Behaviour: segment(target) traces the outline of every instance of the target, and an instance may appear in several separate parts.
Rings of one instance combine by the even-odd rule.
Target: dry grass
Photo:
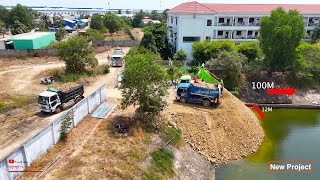
[[[136,40],[141,41],[143,37],[144,33],[143,33],[141,28],[133,28],[131,31],[131,33],[134,37]]]
[[[124,31],[119,31],[114,33],[110,34],[112,33],[107,33],[105,34],[106,36],[105,40],[108,41],[120,41],[131,40],[130,36]]]
[[[97,54],[106,52],[111,50],[111,47],[109,46],[103,46],[99,47],[94,47],[94,52]]]

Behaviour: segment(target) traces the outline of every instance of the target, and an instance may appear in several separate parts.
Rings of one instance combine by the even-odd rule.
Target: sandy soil
[[[0,114],[0,135],[1,133],[0,142],[0,158],[4,156],[17,147],[26,140],[32,137],[44,128],[51,124],[60,114],[48,115],[45,116],[39,112],[38,106],[35,102],[22,108],[16,109],[15,110]],[[46,62],[42,64],[32,64],[17,66],[16,64],[8,66],[5,71],[0,72],[0,93],[9,93],[13,95],[18,95],[33,96],[36,98],[37,94],[47,89],[47,86],[40,85],[37,81],[33,80],[41,71],[64,66],[63,62],[55,61],[51,63]],[[121,93],[116,93],[113,88],[117,86],[117,75],[121,70],[123,68],[110,68],[110,73],[106,75],[102,75],[91,79],[91,83],[85,87],[85,92],[84,96],[88,96],[104,84],[107,84],[107,91],[108,97],[119,97]],[[112,51],[105,53],[97,54],[96,56],[99,61],[99,64],[104,64],[108,63],[107,58],[108,54],[110,55]],[[125,53],[129,51],[129,48],[124,48]]]
[[[165,113],[167,120],[177,127],[182,130],[183,136],[186,142],[190,144],[194,150],[205,156],[207,159],[216,164],[238,159],[249,155],[257,151],[263,139],[264,135],[263,131],[257,118],[254,113],[239,100],[226,90],[220,100],[220,105],[216,108],[205,108],[200,105],[185,104],[174,102],[169,105]],[[174,95],[174,90],[171,88],[169,99],[172,102]]]
[[[143,37],[144,33],[143,33],[141,28],[133,28],[131,31],[132,35],[134,36],[136,40],[141,41]]]

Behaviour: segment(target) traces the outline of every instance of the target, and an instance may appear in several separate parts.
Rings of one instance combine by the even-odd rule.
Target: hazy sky
[[[108,2],[110,2],[110,8],[120,9],[118,8],[127,9],[160,9],[160,1],[161,3],[161,9],[172,8],[179,4],[185,2],[192,1],[194,0],[104,0],[106,1],[100,0],[0,0],[0,5],[9,5],[7,6],[15,5],[18,3],[28,6],[52,6],[75,7],[84,7],[95,8],[93,7],[102,8],[108,8]],[[265,4],[267,3],[272,4],[320,4],[320,0],[268,0],[270,1],[264,0],[198,0],[198,2],[209,3],[251,3],[258,4],[256,3]]]

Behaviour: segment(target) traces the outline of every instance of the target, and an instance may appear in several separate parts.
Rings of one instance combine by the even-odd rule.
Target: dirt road
[[[23,108],[24,109],[15,109],[9,117],[6,115],[7,118],[0,124],[0,159],[15,148],[19,147],[21,143],[37,134],[39,132],[44,128],[51,124],[59,115],[59,114],[44,116],[39,112],[38,107],[33,104]],[[16,65],[7,67],[6,69],[0,72],[0,93],[4,93],[21,94],[31,96],[35,96],[48,88],[39,84],[34,84],[33,79],[37,74],[41,73],[41,71],[64,66],[63,62],[57,60],[40,64]],[[123,68],[110,68],[110,73],[106,75],[102,75],[95,78],[93,83],[88,86],[85,86],[85,96],[89,95],[99,88],[102,84],[107,84],[107,96],[119,98],[120,94],[118,90],[114,90],[117,85],[117,75],[121,70]],[[107,55],[111,55],[113,50],[105,53],[97,54],[96,57],[99,61],[99,64],[107,64]],[[122,48],[126,54],[129,50],[129,48]]]

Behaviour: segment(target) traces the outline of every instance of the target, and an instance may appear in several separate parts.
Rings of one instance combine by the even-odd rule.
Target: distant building
[[[162,23],[158,20],[153,20],[146,16],[147,17],[143,17],[145,18],[140,21],[146,26],[152,24]]]
[[[199,3],[195,1],[191,2],[183,3],[168,11],[167,25],[169,29],[168,32],[168,41],[173,47],[172,52],[174,53],[181,49],[182,49],[188,53],[188,59],[192,60],[192,46],[194,42],[208,40],[208,41],[231,40],[238,42],[251,41],[255,41],[259,35],[260,25],[260,21],[263,16],[269,16],[272,10],[276,9],[278,7],[282,7],[286,10],[296,9],[301,13],[304,19],[306,35],[305,40],[310,40],[310,36],[314,28],[314,26],[319,24],[320,16],[320,5],[312,4],[308,5],[300,4],[228,4]]]
[[[56,40],[55,33],[53,32],[29,32],[31,33],[27,33],[15,35],[10,38],[8,38],[8,40],[13,42],[14,49],[41,49],[49,45]]]

